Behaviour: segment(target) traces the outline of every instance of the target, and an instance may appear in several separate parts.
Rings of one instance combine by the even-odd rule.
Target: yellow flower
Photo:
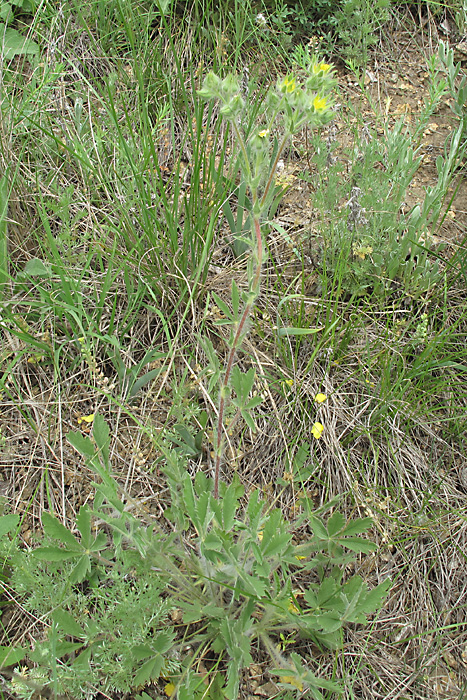
[[[79,424],[83,422],[88,423],[88,424],[93,422],[94,420],[95,414],[89,414],[91,415],[83,416],[79,417],[77,422]]]
[[[296,87],[296,83],[295,78],[291,77],[286,77],[283,82],[282,88],[283,87],[284,92],[290,93],[294,91]]]
[[[321,72],[326,73],[330,71],[332,66],[323,62],[319,63],[314,63],[312,66],[312,71],[315,76]]]
[[[322,393],[318,393],[314,398],[314,400],[318,403],[323,403],[325,400],[326,402],[327,397],[326,395]]]
[[[291,598],[288,605],[288,611],[295,614],[299,614],[301,612],[299,608],[296,605],[293,599],[294,598]]]
[[[172,697],[174,695],[176,688],[174,684],[170,682],[171,683],[166,684],[164,691],[168,697]]]
[[[285,683],[291,685],[301,691],[303,690],[303,685],[300,679],[296,678],[292,676],[282,676],[279,678],[280,682]]]
[[[327,103],[326,98],[316,95],[312,103],[315,110],[315,111],[319,112],[323,112],[327,107]]]
[[[311,430],[312,435],[318,440],[321,436],[324,430],[324,426],[320,423],[319,422],[315,422],[312,427]]]
[[[258,135],[260,138],[264,138],[269,135],[269,129],[264,129],[258,133]]]

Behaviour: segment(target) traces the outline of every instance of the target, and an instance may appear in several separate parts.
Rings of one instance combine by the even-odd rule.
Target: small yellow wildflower
[[[318,393],[314,398],[314,400],[318,403],[322,403],[327,400],[327,396],[326,395],[322,393]]]
[[[296,678],[292,676],[282,676],[279,678],[280,682],[285,683],[291,685],[301,691],[303,690],[303,685],[300,679]]]
[[[83,416],[79,417],[77,422],[80,424],[83,422],[90,424],[91,423],[94,421],[95,414],[89,414],[91,415]]]
[[[311,430],[312,435],[318,440],[321,436],[324,430],[324,426],[320,423],[319,422],[315,422],[312,427]]]
[[[294,380],[292,379],[286,379],[284,383],[290,387],[292,387],[294,383]]]
[[[296,82],[295,78],[291,77],[286,77],[283,82],[283,91],[289,93],[293,92],[296,88]]]
[[[293,598],[291,598],[288,605],[288,611],[295,614],[299,614],[301,612],[300,610],[295,603]]]
[[[258,133],[258,135],[260,138],[264,138],[268,136],[269,134],[269,129],[264,129]]]
[[[327,102],[326,98],[316,95],[312,103],[315,110],[315,111],[319,112],[323,112],[327,107]]]
[[[176,688],[174,684],[170,682],[171,683],[166,684],[166,685],[164,689],[165,694],[169,697],[172,697],[175,693]]]
[[[320,63],[316,66],[315,67],[316,72],[318,72],[322,71],[323,73],[327,73],[331,69],[331,65],[323,62],[321,63]]]

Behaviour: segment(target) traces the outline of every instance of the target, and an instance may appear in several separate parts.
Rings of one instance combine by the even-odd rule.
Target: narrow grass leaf
[[[7,171],[0,180],[0,299],[2,299],[6,290],[6,285],[8,281],[8,232],[7,221],[9,196],[8,175],[8,169]]]

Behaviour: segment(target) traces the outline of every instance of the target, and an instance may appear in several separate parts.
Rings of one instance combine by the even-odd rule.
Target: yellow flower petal
[[[314,109],[318,112],[322,112],[326,109],[327,105],[327,103],[326,98],[316,95],[316,96],[313,101],[313,105]]]
[[[80,416],[82,417],[78,418],[78,424],[82,423],[83,422],[90,424],[91,423],[94,421],[95,414],[91,414],[86,416]]]
[[[318,393],[314,398],[314,400],[318,403],[323,403],[325,400],[326,402],[327,397],[326,395],[322,393]]]
[[[281,86],[280,84],[280,88],[281,92],[283,92],[290,93],[294,91],[296,87],[296,79],[291,76],[287,76],[283,81]]]
[[[282,676],[278,679],[283,683],[286,683],[293,686],[297,688],[301,691],[303,690],[303,686],[302,682],[298,679],[292,676]]]
[[[321,436],[324,430],[324,426],[320,423],[319,422],[315,422],[312,427],[311,431],[313,436],[318,440]]]
[[[260,138],[264,138],[269,135],[269,129],[264,129],[258,133],[258,135]]]
[[[288,611],[295,614],[299,614],[301,612],[299,608],[296,606],[294,601],[291,598],[288,607]]]
[[[176,688],[174,684],[170,682],[171,683],[166,684],[164,691],[168,697],[172,697],[174,695]]]

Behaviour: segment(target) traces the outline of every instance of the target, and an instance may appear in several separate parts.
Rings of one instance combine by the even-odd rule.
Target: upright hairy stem
[[[225,373],[221,384],[217,425],[215,435],[215,454],[214,477],[214,498],[218,499],[219,493],[219,488],[220,468],[223,450],[222,431],[223,431],[225,410],[229,396],[229,382],[234,363],[236,352],[241,345],[254,304],[259,294],[263,253],[263,246],[259,218],[254,215],[253,224],[256,242],[257,265],[250,289],[250,294],[237,325],[233,340],[227,358]]]
[[[305,124],[319,126],[329,121],[329,105],[326,96],[335,82],[332,76],[333,71],[330,65],[319,61],[316,57],[310,57],[308,69],[308,77],[301,87],[293,76],[287,76],[278,82],[276,88],[271,91],[269,104],[273,110],[267,128],[255,129],[246,137],[240,125],[240,120],[245,108],[238,79],[230,74],[223,79],[211,72],[207,75],[198,94],[207,99],[218,99],[221,103],[220,113],[230,122],[241,152],[241,168],[244,179],[251,190],[253,231],[252,253],[257,265],[250,273],[249,289],[242,312],[235,324],[230,341],[224,376],[221,382],[217,423],[214,433],[214,498],[219,498],[220,469],[223,451],[223,436],[226,408],[230,398],[230,384],[236,354],[248,332],[248,323],[252,310],[260,291],[262,266],[264,254],[260,222],[261,215],[268,209],[269,197],[280,158],[290,136]],[[270,143],[269,135],[275,121],[280,116],[284,125],[284,132],[272,163],[269,163],[270,153]],[[263,192],[258,197],[258,185],[265,167],[268,171],[268,178]],[[235,314],[239,310],[236,303]]]
[[[225,412],[230,395],[229,384],[231,374],[234,364],[236,354],[241,345],[247,331],[248,322],[254,305],[260,291],[261,275],[263,259],[263,245],[260,222],[260,214],[257,210],[258,197],[256,189],[252,192],[253,208],[253,229],[255,245],[256,268],[251,281],[249,295],[237,325],[227,358],[226,367],[220,390],[219,406],[214,446],[215,461],[214,468],[214,498],[219,498],[219,488],[220,470],[223,453],[223,446],[222,433],[224,428]],[[276,154],[265,189],[259,202],[259,208],[260,212],[265,208],[269,192],[272,185],[277,166],[290,134],[287,133],[283,138]],[[248,163],[245,144],[239,130],[235,124],[235,132],[241,148],[245,155],[246,162]]]

